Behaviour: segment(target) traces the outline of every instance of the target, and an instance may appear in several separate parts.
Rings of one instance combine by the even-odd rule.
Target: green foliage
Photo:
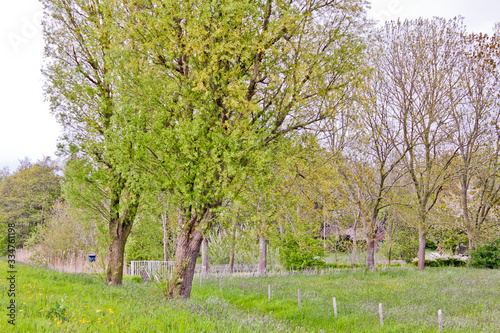
[[[280,250],[280,257],[282,265],[287,269],[303,269],[312,267],[316,267],[324,265],[323,256],[324,258],[324,251],[322,247],[321,240],[312,238],[304,238],[300,240],[295,239],[292,235],[286,235],[283,240]]]
[[[163,260],[163,229],[158,217],[141,211],[138,216],[134,227],[125,248],[125,253],[127,261],[140,260]]]
[[[442,224],[438,224],[432,228],[429,235],[429,239],[427,247],[432,249],[431,245],[435,245],[435,248],[440,248],[445,249],[449,251],[454,252],[457,247],[462,244],[467,244],[468,242],[467,234],[462,230],[460,228],[452,227]]]
[[[418,231],[414,228],[402,224],[395,228],[392,234],[384,240],[384,244],[379,248],[381,252],[384,256],[388,258],[390,251],[391,260],[397,260],[401,259],[409,262],[413,259],[418,251]]]
[[[500,239],[499,239],[487,245],[477,247],[476,250],[471,250],[467,252],[472,258],[471,265],[476,268],[485,268],[496,269],[500,268]]]
[[[16,232],[16,246],[22,247],[29,238],[36,233],[37,228],[45,223],[52,212],[52,207],[56,200],[60,197],[61,191],[60,178],[57,165],[49,157],[34,163],[27,159],[22,161],[18,169],[12,174],[4,174],[0,179],[0,231],[6,230],[7,224],[14,224]],[[7,242],[6,233],[3,231],[0,240],[1,252],[5,251]]]

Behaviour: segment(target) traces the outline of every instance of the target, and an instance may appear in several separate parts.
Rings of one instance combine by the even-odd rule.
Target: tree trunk
[[[427,232],[419,228],[419,242],[418,261],[418,269],[423,270],[425,267],[425,258],[426,240],[426,236]]]
[[[175,263],[167,293],[167,297],[175,297],[179,296],[185,298],[189,298],[190,296],[196,261],[200,252],[201,245],[203,238],[202,233],[197,229],[204,216],[208,214],[208,210],[200,214],[194,213],[190,217],[183,215],[187,212],[184,210],[179,213],[179,225],[182,229],[179,231],[175,256]]]
[[[110,216],[108,227],[109,227],[109,235],[111,243],[109,250],[108,260],[107,274],[106,278],[109,285],[121,285],[123,280],[124,260],[124,253],[125,245],[132,228],[136,215],[139,204],[139,196],[129,192],[129,202],[124,208],[120,206],[124,204],[121,200],[125,186],[125,181],[117,175],[116,179],[118,183],[116,187],[110,192],[110,206],[109,210]]]
[[[209,270],[209,266],[208,247],[209,247],[207,238],[203,238],[201,250],[202,252],[202,274],[204,275],[208,275]]]
[[[169,257],[168,244],[168,218],[167,214],[161,214],[162,223],[163,229],[163,243],[164,257],[164,261],[168,261]]]
[[[124,260],[124,248],[132,227],[132,223],[123,223],[118,219],[114,219],[109,223],[109,228],[111,243],[109,250],[109,260],[107,270],[107,281],[109,285],[121,285],[123,280]]]
[[[388,258],[388,263],[389,267],[391,265],[391,261],[392,247],[392,240],[389,245]]]
[[[267,241],[265,237],[260,235],[259,240],[259,275],[265,275],[267,270]]]
[[[471,228],[467,228],[468,244],[468,249],[471,250],[475,250],[475,235]]]
[[[375,261],[374,257],[375,249],[375,235],[367,235],[367,240],[366,238],[367,244],[367,268],[371,270],[371,271],[375,271]]]
[[[230,273],[233,273],[234,269],[234,253],[236,234],[236,223],[234,223],[232,235],[231,247],[230,251],[229,268]]]
[[[474,238],[474,237],[471,225],[471,221],[468,208],[468,192],[467,173],[462,177],[461,181],[462,193],[461,192],[462,197],[461,199],[464,222],[469,242],[469,246],[468,248],[472,250],[475,249]]]

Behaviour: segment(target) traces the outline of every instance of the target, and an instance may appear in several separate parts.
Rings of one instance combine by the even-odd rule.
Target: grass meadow
[[[5,314],[0,324],[0,332],[438,332],[438,308],[443,310],[444,332],[500,332],[500,271],[463,268],[429,268],[422,272],[414,269],[391,269],[376,272],[339,270],[321,275],[306,275],[300,274],[288,276],[205,278],[200,286],[198,278],[194,280],[191,300],[164,300],[161,285],[136,283],[128,277],[122,287],[108,287],[100,275],[59,273],[55,271],[18,264],[16,305],[17,309],[16,326],[9,325]],[[3,310],[6,314],[7,295],[6,262],[1,260],[0,270],[4,272],[1,281]],[[379,326],[378,303],[383,303],[384,327]],[[338,317],[333,314],[332,297],[337,299]],[[302,305],[298,307],[298,289],[302,291]],[[271,301],[268,300],[268,285],[271,285]]]

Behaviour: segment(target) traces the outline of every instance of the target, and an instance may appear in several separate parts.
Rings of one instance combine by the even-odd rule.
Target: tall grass
[[[15,328],[7,323],[7,316],[0,323],[0,332],[230,332],[438,332],[437,310],[443,309],[445,332],[500,332],[500,271],[462,268],[430,268],[422,272],[411,269],[393,269],[375,272],[338,270],[334,273],[321,275],[300,275],[265,277],[235,277],[223,278],[221,291],[219,278],[204,279],[202,286],[195,280],[191,300],[164,300],[160,285],[136,283],[128,278],[121,287],[108,287],[101,275],[69,274],[19,264],[17,287],[17,319]],[[382,303],[384,310],[384,328],[379,327],[378,303]],[[0,281],[3,304],[7,304],[5,278],[3,274]],[[338,319],[333,316],[332,297],[337,297]],[[297,289],[302,290],[302,308],[297,307]],[[268,302],[267,285],[271,285],[272,299]],[[0,271],[7,271],[5,260],[0,262]],[[247,291],[243,295],[243,282]]]
[[[122,287],[111,287],[106,285],[102,276],[86,274],[70,274],[18,264],[18,273],[16,302],[17,306],[16,326],[8,324],[6,315],[0,322],[0,332],[203,332],[217,332],[294,331],[293,327],[253,311],[235,309],[224,300],[216,296],[202,299],[165,301],[157,284],[140,284],[127,280]],[[2,304],[8,304],[5,276],[0,281],[2,296]],[[7,272],[7,264],[2,260],[0,264],[0,271]]]
[[[438,310],[443,309],[445,332],[500,332],[500,270],[479,270],[463,268],[429,268],[422,272],[414,269],[393,269],[375,272],[362,271],[352,272],[347,271],[321,275],[298,275],[286,277],[231,278],[222,281],[223,287],[221,292],[218,279],[207,279],[202,287],[196,286],[193,293],[198,298],[203,299],[217,295],[239,309],[259,309],[260,313],[272,316],[281,321],[304,327],[309,331],[372,332],[438,332]],[[378,303],[383,303],[384,313],[384,328],[379,327]],[[338,319],[334,318],[332,297],[336,297],[338,308]],[[298,307],[298,289],[302,290],[302,308]],[[268,302],[267,285],[271,285],[272,299]],[[243,282],[247,293],[243,294]]]

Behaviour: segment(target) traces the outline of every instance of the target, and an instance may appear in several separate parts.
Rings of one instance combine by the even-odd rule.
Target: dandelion
[[[98,313],[102,311],[102,310],[99,309],[95,311]]]
[[[57,325],[60,325],[62,322],[63,321],[59,321],[58,320]]]
[[[113,321],[111,321],[110,324],[113,325]]]
[[[111,314],[115,313],[113,311],[113,310],[109,308],[110,309],[108,309]]]

